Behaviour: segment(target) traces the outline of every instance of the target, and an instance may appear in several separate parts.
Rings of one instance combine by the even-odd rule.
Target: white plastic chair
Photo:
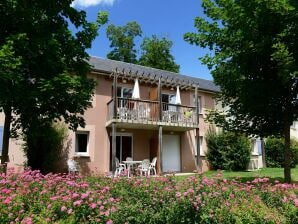
[[[150,175],[149,169],[150,165],[150,160],[148,159],[144,159],[141,164],[138,169],[140,171],[140,175],[143,176],[143,174],[148,175]]]
[[[121,163],[120,163],[118,158],[115,158],[116,167],[115,176],[116,177],[120,175],[125,169],[126,168],[125,164]]]
[[[67,162],[68,170],[69,174],[74,173],[74,174],[78,173],[80,169],[79,170],[79,166],[78,164],[75,160],[71,159],[68,159]]]
[[[148,175],[152,174],[151,173],[151,169],[154,173],[155,176],[157,174],[156,169],[157,156],[156,158],[155,156],[152,160],[152,161],[149,166]]]

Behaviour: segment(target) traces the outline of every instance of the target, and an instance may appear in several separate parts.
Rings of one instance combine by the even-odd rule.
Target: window
[[[163,111],[167,111],[169,110],[171,111],[175,111],[176,106],[170,106],[167,104],[175,104],[176,99],[176,95],[166,94],[162,94],[162,103],[166,103],[164,104],[163,105]]]
[[[88,155],[88,148],[89,136],[89,132],[80,132],[76,133],[76,142],[75,140],[76,144],[75,149],[76,154],[83,155]]]
[[[126,107],[133,108],[133,102],[129,101],[131,100],[126,100],[132,98],[132,92],[133,92],[132,88],[122,87],[117,87],[117,97],[121,98],[125,98],[123,99],[119,99],[118,102],[119,107],[124,108],[122,107],[128,108]]]
[[[3,126],[0,126],[0,155],[2,155],[2,151],[3,141],[2,143],[3,139]]]
[[[200,156],[203,151],[203,136],[199,136],[200,150]]]
[[[199,136],[199,148],[200,146],[199,151],[200,155],[204,154],[203,153],[203,136]],[[197,150],[195,145],[195,156],[197,156]]]
[[[262,155],[262,143],[260,139],[252,139],[251,141],[252,145],[251,143],[252,147],[252,155]]]
[[[117,97],[124,98],[132,98],[132,92],[133,92],[132,88],[122,87],[117,87]]]
[[[201,101],[202,103],[201,98],[201,96],[198,96],[198,111],[200,115],[202,112]],[[193,106],[196,107],[196,99],[194,94],[193,97]]]

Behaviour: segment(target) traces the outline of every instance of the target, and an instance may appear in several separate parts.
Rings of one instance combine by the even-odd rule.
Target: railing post
[[[195,99],[196,115],[196,144],[197,158],[196,156],[197,170],[199,172],[203,171],[202,170],[201,163],[202,165],[200,154],[200,138],[199,121],[199,116],[198,93],[198,87],[196,84],[195,91]]]
[[[113,119],[117,119],[117,109],[118,105],[117,98],[117,72],[114,73],[113,88],[113,99],[114,103],[113,112]]]
[[[195,101],[196,115],[196,122],[195,120],[197,126],[198,124],[199,126],[199,109],[198,105],[199,107],[198,102],[198,86],[196,86],[195,89]]]
[[[159,174],[162,174],[163,170],[162,157],[164,156],[162,155],[163,153],[162,154],[163,149],[162,151],[163,147],[163,141],[162,134],[163,136],[162,131],[162,127],[160,124],[159,129],[159,138],[158,149],[159,165]]]
[[[159,120],[161,123],[162,119],[162,100],[161,85],[161,78],[159,78],[158,87],[158,94],[159,108]]]
[[[114,121],[112,124],[112,175],[115,176],[116,168],[116,124]]]

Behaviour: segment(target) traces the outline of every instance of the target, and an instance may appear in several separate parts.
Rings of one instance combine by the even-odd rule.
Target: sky
[[[75,0],[73,3],[73,7],[85,10],[87,14],[88,21],[95,21],[99,11],[107,11],[109,15],[109,22],[99,30],[99,36],[93,41],[92,48],[87,51],[92,56],[96,56],[106,58],[107,53],[110,51],[109,42],[106,36],[106,28],[108,24],[113,24],[117,26],[123,26],[128,22],[135,21],[140,24],[143,34],[141,38],[136,38],[136,44],[138,47],[144,37],[151,37],[154,33],[160,37],[165,37],[173,41],[172,54],[175,58],[175,62],[180,65],[180,73],[186,75],[212,80],[212,77],[207,67],[207,66],[201,64],[198,58],[203,56],[210,51],[206,50],[194,45],[191,45],[183,40],[183,35],[187,32],[192,32],[197,30],[194,27],[194,20],[196,16],[204,17],[200,0]]]

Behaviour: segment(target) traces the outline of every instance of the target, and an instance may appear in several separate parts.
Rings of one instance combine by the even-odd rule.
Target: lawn
[[[264,168],[259,170],[251,171],[237,171],[239,172],[231,171],[222,171],[223,177],[228,179],[239,178],[244,181],[249,180],[251,180],[257,177],[268,177],[271,179],[276,180],[276,179],[282,182],[284,178],[283,168]],[[292,178],[293,182],[298,182],[298,167],[291,169]],[[208,171],[203,174],[203,175],[209,177],[213,176],[218,172],[216,171]]]

